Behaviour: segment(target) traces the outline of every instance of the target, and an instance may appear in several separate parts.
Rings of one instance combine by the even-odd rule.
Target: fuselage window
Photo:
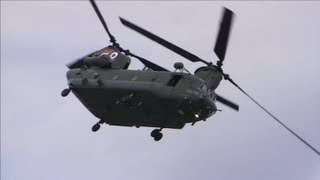
[[[113,76],[112,80],[117,80],[119,76],[118,75],[114,75],[116,76]]]
[[[134,78],[133,76],[131,80],[134,81],[138,79],[138,76],[134,76]]]

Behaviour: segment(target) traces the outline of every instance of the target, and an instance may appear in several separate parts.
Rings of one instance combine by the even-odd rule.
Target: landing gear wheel
[[[99,130],[100,129],[100,125],[101,124],[97,123],[92,127],[92,131],[95,132]]]
[[[71,90],[68,88],[64,89],[61,93],[61,96],[64,97],[65,97],[69,94]]]
[[[151,134],[151,137],[155,137],[159,132],[160,134],[160,130],[159,129],[155,129],[151,132],[150,136]]]
[[[160,129],[154,129],[151,133],[151,137],[153,137],[155,141],[158,141],[162,139],[163,135],[160,131],[162,130]]]
[[[157,141],[161,140],[163,136],[164,135],[160,132],[158,133],[154,136],[154,140]]]

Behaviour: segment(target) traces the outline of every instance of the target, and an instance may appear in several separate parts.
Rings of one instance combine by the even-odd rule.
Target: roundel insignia
[[[109,56],[111,60],[115,59],[118,55],[119,54],[116,50],[115,48],[111,47],[106,47],[108,48],[104,49],[100,55],[100,56],[104,55],[108,55]]]

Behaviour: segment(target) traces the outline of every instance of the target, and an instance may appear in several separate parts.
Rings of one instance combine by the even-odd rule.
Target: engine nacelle
[[[131,62],[131,60],[129,57],[122,53],[116,48],[112,46],[108,46],[108,47],[102,49],[96,52],[92,55],[85,58],[84,60],[84,64],[88,66],[97,66],[102,68],[121,69],[127,69],[129,66]]]

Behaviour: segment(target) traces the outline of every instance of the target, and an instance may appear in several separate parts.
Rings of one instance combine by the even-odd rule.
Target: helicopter
[[[174,64],[175,71],[170,71],[121,47],[109,30],[104,19],[97,6],[94,0],[89,0],[110,39],[111,45],[89,54],[72,62],[67,65],[69,69],[67,73],[68,87],[61,92],[62,97],[67,96],[71,91],[88,110],[100,120],[92,127],[92,131],[96,132],[100,129],[100,125],[105,123],[111,125],[117,126],[142,127],[152,127],[157,128],[150,132],[155,141],[161,140],[163,136],[161,132],[163,128],[181,129],[188,123],[194,124],[199,121],[204,121],[220,110],[216,108],[216,101],[234,110],[239,111],[239,105],[216,93],[215,91],[218,87],[222,79],[228,81],[253,101],[257,105],[297,138],[320,156],[320,152],[313,147],[271,113],[254,99],[246,92],[227,74],[222,69],[232,25],[234,14],[229,8],[223,8],[222,16],[216,42],[213,50],[218,58],[215,65],[211,62],[206,61],[191,53],[177,46],[142,28],[125,19],[120,17],[120,22],[125,26],[135,31],[172,51],[193,62],[202,62],[206,66],[199,67],[193,74],[188,71],[180,61]],[[141,70],[134,70],[128,69],[131,62],[131,57],[138,59],[145,67]]]
[[[197,121],[205,120],[214,114],[218,110],[215,103],[217,101],[237,111],[239,110],[239,106],[225,98],[215,93],[215,91],[223,77],[221,66],[222,66],[222,60],[217,67],[211,63],[199,68],[192,75],[184,66],[180,61],[174,64],[176,71],[172,72],[143,58],[123,49],[116,41],[110,32],[95,2],[91,0],[91,3],[106,30],[112,44],[100,50],[83,57],[68,65],[69,70],[67,74],[68,83],[69,87],[63,90],[61,96],[67,96],[71,90],[73,93],[93,115],[101,120],[92,127],[92,131],[96,132],[100,129],[100,125],[104,123],[117,126],[156,127],[151,134],[155,141],[159,141],[163,137],[161,130],[165,128],[182,129],[186,123],[191,123],[193,126]],[[219,37],[223,36],[231,28],[232,15],[232,11],[225,8]],[[145,68],[141,70],[128,70],[131,60],[129,56],[136,58],[144,64]],[[217,40],[217,52],[224,57],[226,42],[228,37],[223,37]],[[121,18],[121,22],[128,27],[132,27],[132,23]]]

